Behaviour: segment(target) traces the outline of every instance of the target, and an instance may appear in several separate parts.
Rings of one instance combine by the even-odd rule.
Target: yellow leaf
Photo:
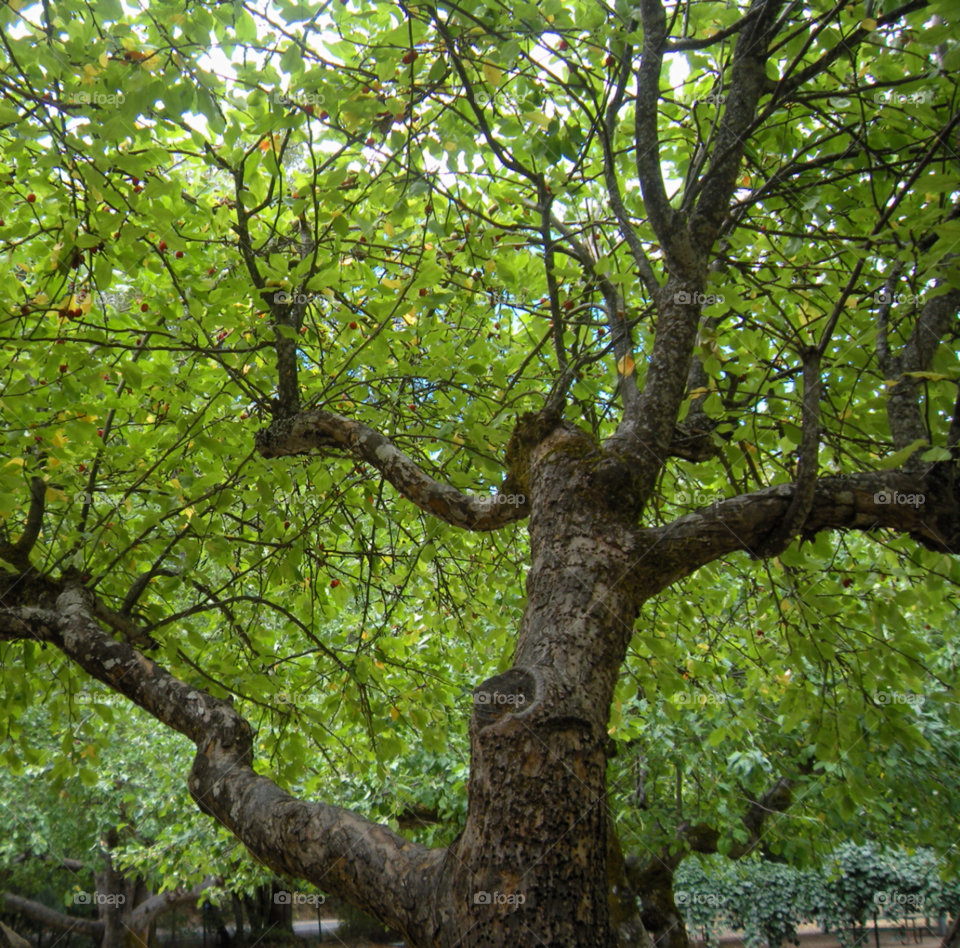
[[[189,520],[191,520],[193,515],[195,511],[195,508],[191,507],[183,511],[183,515]]]
[[[390,710],[390,716],[393,721],[397,721],[400,717],[400,713],[398,709],[393,705]]]
[[[489,62],[484,62],[482,68],[483,75],[487,82],[492,86],[499,87],[502,81],[502,72],[497,66]]]
[[[878,23],[877,19],[868,18],[861,21],[859,25],[860,28],[871,32],[877,29]]]
[[[15,465],[23,467],[25,462],[23,458],[13,458],[6,462],[5,466]]]
[[[633,373],[636,364],[630,355],[626,355],[617,362],[617,369],[619,373],[625,376],[628,376]]]
[[[488,273],[493,273],[495,269],[495,264],[493,260],[489,259],[484,263],[484,270]]]
[[[414,310],[412,310],[402,316],[407,325],[414,326],[417,321],[417,316]]]
[[[691,391],[690,396],[691,400],[695,400],[703,395],[708,393],[708,389],[704,387],[700,387]]]
[[[52,457],[47,458],[47,464],[48,468],[53,468],[61,465],[63,463],[60,459]]]
[[[63,429],[59,429],[51,439],[51,442],[55,448],[61,448],[66,444],[68,440],[64,435]]]
[[[176,489],[180,490],[182,489],[179,480],[176,478],[170,480],[170,482]]]
[[[46,489],[45,498],[46,502],[66,501],[67,497],[64,492],[49,487]]]
[[[389,288],[394,289],[398,289],[403,286],[403,281],[398,279],[383,279],[381,284]]]
[[[384,221],[384,231],[387,237],[393,238],[395,234],[395,229],[390,221]]]
[[[452,439],[455,444],[460,445],[464,445],[464,440],[462,436],[457,432]]]

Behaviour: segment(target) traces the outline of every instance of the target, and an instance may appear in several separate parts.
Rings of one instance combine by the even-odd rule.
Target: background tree
[[[620,850],[649,847],[646,832],[617,841],[607,778],[630,651],[641,665],[643,694],[672,699],[686,676],[732,674],[749,702],[733,734],[767,701],[806,741],[783,780],[839,771],[838,810],[852,818],[860,785],[844,762],[867,730],[885,752],[905,735],[919,742],[911,703],[931,674],[911,612],[954,609],[957,540],[956,263],[955,13],[945,4],[692,4],[397,5],[155,6],[140,12],[70,1],[2,10],[5,259],[3,508],[7,529],[0,621],[8,714],[16,719],[43,681],[59,680],[48,704],[62,716],[86,674],[119,692],[197,746],[188,786],[197,806],[237,836],[264,866],[323,886],[403,931],[411,945],[614,945],[644,940]],[[369,739],[332,766],[386,769],[411,740],[441,754],[453,706],[470,714],[468,808],[458,837],[434,850],[329,802],[324,772],[303,779],[308,747],[327,754],[362,724]],[[664,639],[660,596],[675,584],[741,570],[757,586],[749,639],[734,622],[715,661]],[[641,895],[648,930],[658,943],[680,930],[669,870]],[[290,690],[315,697],[290,730],[269,727]],[[891,596],[844,597],[854,570]],[[768,817],[781,803],[743,791],[743,802]],[[15,768],[30,739],[12,731],[6,762]],[[872,541],[865,565],[852,563],[850,535]],[[935,694],[956,720],[955,683],[946,680]],[[692,626],[691,605],[675,593],[674,610]],[[528,550],[525,599],[515,588]],[[842,706],[824,684],[843,679]]]

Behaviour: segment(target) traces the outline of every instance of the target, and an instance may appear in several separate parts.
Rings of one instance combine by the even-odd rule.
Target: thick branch
[[[49,928],[87,935],[99,940],[103,937],[103,922],[72,917],[31,900],[9,893],[3,893],[0,897],[0,905],[3,909],[19,913],[40,923]]]
[[[270,428],[261,430],[256,437],[256,447],[264,458],[303,455],[315,452],[348,454],[373,466],[400,492],[424,511],[458,527],[475,531],[495,530],[529,515],[529,504],[525,495],[505,492],[512,482],[509,477],[496,496],[467,496],[454,488],[440,483],[427,475],[385,436],[361,423],[332,413],[318,410],[301,413],[292,418],[276,421]]]
[[[812,506],[802,529],[805,537],[829,530],[888,530],[907,535],[923,546],[940,552],[955,553],[960,547],[960,499],[953,494],[949,478],[942,476],[938,467],[923,475],[900,470],[818,478]],[[794,484],[782,484],[729,499],[687,515],[663,527],[642,531],[641,541],[650,553],[638,561],[645,565],[651,557],[659,566],[654,572],[642,564],[637,575],[644,600],[710,562],[741,550],[756,555],[768,533],[784,519],[796,489]]]

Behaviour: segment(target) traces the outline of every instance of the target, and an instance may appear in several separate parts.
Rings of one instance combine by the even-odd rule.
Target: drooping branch
[[[474,531],[490,531],[522,519],[529,515],[528,497],[515,491],[520,485],[508,476],[497,495],[483,496],[468,496],[448,485],[441,484],[420,470],[417,464],[382,434],[357,421],[325,411],[317,410],[301,413],[289,419],[281,419],[256,434],[256,447],[264,458],[305,455],[312,453],[350,455],[373,466],[401,493],[424,511],[455,526]]]
[[[346,900],[389,925],[423,938],[420,928],[431,909],[427,895],[446,851],[430,851],[351,811],[330,805],[296,800],[253,769],[253,730],[231,705],[176,678],[134,648],[103,633],[95,620],[91,592],[72,585],[58,595],[55,611],[32,608],[0,608],[0,640],[35,639],[51,643],[93,677],[122,694],[165,725],[188,737],[198,748],[187,784],[197,806],[237,836],[261,863],[274,872],[302,878]]]
[[[30,485],[30,503],[26,522],[20,538],[14,543],[0,546],[0,558],[14,566],[20,573],[30,570],[30,554],[38,538],[42,528],[45,505],[46,485],[42,478],[32,477]]]

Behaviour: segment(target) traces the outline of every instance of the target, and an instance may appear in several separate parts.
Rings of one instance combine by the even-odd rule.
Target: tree
[[[947,4],[707,4],[398,5],[155,6],[134,17],[113,3],[4,7],[5,291],[6,542],[0,625],[10,709],[22,707],[40,668],[73,691],[82,672],[106,684],[197,745],[188,785],[197,807],[238,837],[263,866],[317,884],[403,931],[411,945],[613,946],[646,940],[607,803],[611,713],[631,643],[662,650],[645,610],[682,579],[736,568],[767,579],[764,596],[779,611],[767,641],[742,648],[749,699],[776,680],[779,712],[792,727],[814,715],[806,757],[767,786],[777,796],[812,768],[837,768],[864,728],[885,748],[912,729],[908,711],[928,672],[903,615],[939,595],[950,610],[958,573],[956,352],[957,268],[955,13]],[[364,727],[378,768],[415,738],[439,750],[463,674],[481,666],[470,641],[499,650],[497,672],[473,683],[467,816],[454,842],[432,850],[338,805],[291,796],[296,783],[327,789],[294,763],[310,741],[323,748]],[[814,571],[847,557],[836,536],[860,535],[906,561],[901,598],[872,613],[843,601],[848,575],[817,591]],[[669,869],[640,897],[654,941],[683,940]],[[258,736],[250,716],[273,720],[290,683],[317,703],[293,715],[288,750],[265,764],[282,731]],[[670,698],[689,671],[645,654],[645,686]],[[747,794],[748,845],[757,845],[776,800]],[[525,601],[510,590],[524,543],[530,547]],[[831,707],[817,683],[843,679],[847,704]],[[770,569],[780,569],[798,598],[783,605]],[[849,817],[856,787],[835,805]]]

